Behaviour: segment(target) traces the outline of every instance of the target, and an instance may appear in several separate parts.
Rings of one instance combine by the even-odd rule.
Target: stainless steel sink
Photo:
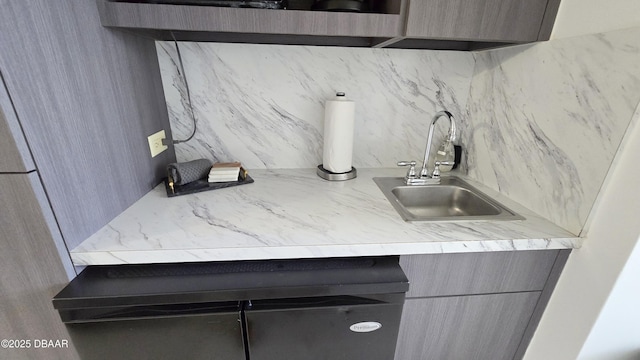
[[[380,189],[403,219],[407,221],[436,221],[503,220],[522,220],[525,219],[464,181],[456,177],[443,177],[439,185],[409,186],[405,185],[402,177],[380,177],[373,179]]]

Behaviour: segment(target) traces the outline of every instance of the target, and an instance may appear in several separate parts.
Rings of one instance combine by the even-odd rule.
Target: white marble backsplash
[[[175,146],[178,162],[204,157],[215,160],[241,160],[249,169],[310,168],[322,162],[323,102],[341,90],[357,103],[353,163],[356,167],[391,167],[399,160],[421,160],[428,129],[428,121],[437,110],[446,109],[455,114],[460,131],[465,160],[470,177],[499,191],[575,234],[581,232],[635,109],[640,100],[640,28],[624,30],[474,53],[438,51],[206,43],[179,43],[199,128],[193,141]],[[187,113],[185,85],[179,74],[175,45],[171,42],[157,42],[157,48],[174,140],[187,138],[193,125]]]
[[[348,98],[356,102],[355,132],[353,162],[354,167],[393,167],[398,160],[422,160],[429,121],[435,112],[445,109],[453,113],[460,124],[464,123],[470,83],[474,65],[473,54],[464,52],[355,48],[179,42],[198,127],[195,138],[188,143],[175,145],[178,162],[205,157],[214,160],[239,160],[249,169],[272,168],[310,168],[322,163],[324,101],[333,97],[336,91],[345,91]],[[184,84],[178,72],[179,67],[174,42],[157,42],[157,49],[172,130],[174,139],[184,139],[191,133],[192,123],[186,109],[186,94]]]
[[[503,193],[557,224],[576,234],[581,232],[635,109],[640,100],[640,28],[625,30],[476,53],[476,64],[468,104],[468,120],[461,139],[466,147],[469,176]]]

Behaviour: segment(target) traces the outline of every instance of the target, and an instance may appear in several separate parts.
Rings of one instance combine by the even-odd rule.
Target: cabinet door
[[[22,173],[31,171],[35,169],[33,161],[12,104],[11,100],[4,84],[4,80],[0,72],[0,169],[0,173]]]
[[[406,33],[406,37],[423,37],[437,39],[447,39],[493,41],[519,42],[536,41],[545,12],[547,0],[411,0],[409,6]]]
[[[78,359],[77,355],[71,345],[56,348],[36,347],[34,340],[69,340],[69,336],[57,313],[51,305],[51,299],[55,293],[67,283],[73,271],[69,257],[65,250],[50,209],[42,206],[46,199],[37,174],[35,172],[28,174],[0,174],[0,232],[0,287],[2,294],[0,298],[0,334],[2,338],[15,340],[22,339],[31,341],[30,348],[16,348],[0,349],[0,359]]]
[[[518,251],[474,253],[436,254],[401,256],[400,263],[410,282],[410,289],[406,297],[420,297],[466,295],[509,292],[539,291],[543,289],[556,259],[558,254],[558,250],[540,250],[538,251]]]
[[[487,360],[513,359],[539,297],[539,292],[515,293],[416,299],[407,299],[404,307],[395,360],[458,360],[462,359]]]
[[[387,360],[394,357],[394,341],[397,336],[400,318],[402,311],[402,304],[337,305],[334,298],[319,297],[308,301],[305,307],[292,308],[299,305],[300,299],[286,305],[284,309],[271,309],[268,303],[262,307],[260,302],[254,302],[254,308],[246,311],[248,341],[251,360],[349,360],[361,359],[374,360]],[[379,329],[368,332],[355,332],[350,327],[361,322],[375,322],[382,325]]]
[[[75,347],[83,360],[128,359],[167,359],[206,360],[216,359],[233,360],[245,360],[239,313],[228,313],[170,316],[162,316],[160,307],[145,309],[147,315],[155,311],[159,313],[157,317],[104,321],[68,324],[67,326]]]

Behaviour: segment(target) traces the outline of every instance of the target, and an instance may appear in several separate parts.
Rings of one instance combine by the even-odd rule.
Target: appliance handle
[[[149,305],[118,307],[94,308],[72,309],[59,310],[61,319],[65,323],[77,323],[139,320],[165,318],[174,317],[197,316],[236,313],[240,313],[241,302],[226,302],[224,303],[201,303],[179,304]]]

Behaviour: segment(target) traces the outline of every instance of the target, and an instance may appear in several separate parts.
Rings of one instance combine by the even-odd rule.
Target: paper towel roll
[[[324,169],[334,173],[345,173],[351,171],[352,165],[353,140],[354,128],[355,103],[346,99],[343,93],[337,93],[335,99],[326,101],[325,108],[324,133],[323,162]]]

